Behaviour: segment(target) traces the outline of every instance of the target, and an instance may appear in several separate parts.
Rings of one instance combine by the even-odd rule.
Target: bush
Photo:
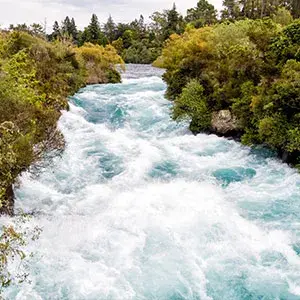
[[[62,137],[56,126],[61,110],[68,108],[67,97],[75,92],[87,83],[93,83],[89,78],[96,76],[95,83],[120,82],[120,75],[115,68],[115,64],[124,63],[112,46],[103,47],[87,44],[80,48],[76,48],[71,44],[57,41],[52,43],[24,32],[12,32],[8,33],[0,32],[0,168],[0,213],[13,213],[12,186],[19,174],[28,169],[30,165],[42,159],[46,153],[54,151],[62,151],[64,144]]]
[[[183,35],[172,35],[166,43],[161,56],[156,60],[155,65],[166,69],[164,79],[168,85],[166,96],[172,100],[176,99],[174,103],[174,119],[180,119],[183,115],[191,118],[191,129],[195,132],[206,131],[210,126],[210,112],[226,109],[232,111],[237,118],[239,127],[243,131],[242,142],[248,144],[261,143],[288,155],[296,163],[299,155],[300,89],[300,21],[297,20],[284,27],[270,19],[254,20],[244,20],[197,29],[187,28]],[[284,22],[289,23],[288,16],[284,15]]]
[[[99,45],[95,45],[90,43],[87,43],[82,46],[76,49],[77,58],[85,66],[87,76],[86,83],[89,84],[106,83],[111,82],[120,82],[120,76],[118,76],[115,67],[116,64],[124,65],[124,62],[118,54],[115,48],[109,45],[105,47]]]
[[[173,119],[178,120],[187,118],[191,118],[191,131],[196,132],[206,130],[210,127],[211,123],[211,113],[208,108],[203,94],[204,90],[201,84],[195,80],[191,80],[183,90],[181,95],[176,99],[174,103],[173,114]]]

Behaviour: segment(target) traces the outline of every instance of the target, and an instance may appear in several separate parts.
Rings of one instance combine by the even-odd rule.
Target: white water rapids
[[[24,174],[21,179],[21,185],[16,191],[17,196],[16,207],[35,214],[31,224],[44,228],[40,239],[27,247],[36,254],[30,260],[30,276],[32,283],[10,288],[7,292],[8,299],[27,300],[53,299],[76,300],[97,300],[101,299],[122,300],[181,300],[185,299],[244,300],[296,300],[300,298],[300,177],[297,172],[262,150],[252,150],[233,141],[211,135],[200,134],[196,137],[189,132],[187,123],[176,123],[170,119],[171,103],[164,98],[165,86],[161,78],[161,71],[150,67],[129,65],[122,84],[94,85],[83,89],[70,100],[70,111],[64,112],[58,125],[66,139],[66,149],[63,156],[59,158],[36,179]]]

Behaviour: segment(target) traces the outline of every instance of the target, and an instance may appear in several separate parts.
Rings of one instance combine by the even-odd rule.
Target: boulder
[[[219,110],[221,111],[217,111],[212,114],[212,128],[215,133],[226,136],[227,135],[231,135],[234,133],[239,131],[238,122],[237,118],[228,110]]]

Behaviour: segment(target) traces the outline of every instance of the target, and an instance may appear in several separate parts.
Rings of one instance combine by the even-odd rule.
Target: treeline
[[[278,151],[285,160],[300,166],[300,19],[293,20],[291,13],[286,8],[279,8],[273,14],[268,1],[264,1],[263,10],[260,5],[255,9],[247,10],[252,2],[246,1],[248,5],[239,7],[236,11],[237,20],[197,29],[188,27],[183,35],[172,35],[166,44],[161,57],[155,62],[156,66],[167,68],[164,78],[168,85],[167,96],[174,101],[173,118],[179,120],[186,118],[190,119],[190,128],[194,133],[203,132],[215,132],[214,122],[219,112],[224,111],[230,116],[234,131],[229,133],[240,137],[243,143],[248,145],[263,144]],[[248,16],[261,16],[262,12],[270,14],[272,17],[239,20],[242,14],[251,14]],[[298,2],[294,2],[292,12],[299,13],[297,9]]]
[[[94,44],[105,45],[109,44],[113,45],[118,52],[127,63],[142,63],[147,64],[151,63],[161,54],[161,50],[164,42],[172,33],[183,33],[185,24],[182,16],[177,11],[175,4],[172,9],[161,12],[156,12],[150,17],[152,22],[147,25],[142,15],[130,23],[120,23],[116,24],[110,15],[107,22],[101,25],[96,14],[92,15],[89,25],[82,30],[78,30],[74,19],[67,17],[60,24],[56,21],[53,26],[53,32],[46,37],[50,40],[63,40],[68,39],[79,46],[83,45],[84,43],[89,42]]]
[[[42,38],[22,31],[13,30],[9,32],[0,31],[0,174],[0,213],[13,213],[13,193],[12,186],[19,174],[27,169],[34,163],[41,160],[45,155],[49,155],[62,150],[64,146],[64,141],[56,126],[61,110],[68,107],[67,97],[75,92],[81,87],[88,83],[119,82],[121,77],[115,68],[115,64],[123,63],[113,46],[105,47],[88,43],[78,48],[67,42],[57,41],[51,43]]]
[[[69,38],[78,45],[82,45],[86,42],[103,45],[112,44],[127,63],[152,63],[160,54],[165,41],[173,34],[182,34],[187,26],[198,28],[208,25],[212,25],[226,21],[232,21],[246,18],[255,19],[273,16],[281,7],[289,10],[294,17],[300,16],[300,1],[294,0],[226,0],[222,3],[224,8],[220,13],[220,18],[215,7],[206,0],[199,0],[194,8],[188,9],[185,16],[181,15],[174,4],[172,8],[159,12],[155,12],[149,17],[151,22],[145,22],[143,15],[129,23],[120,23],[116,24],[110,15],[108,20],[101,25],[95,13],[92,17],[89,25],[82,30],[78,30],[74,19],[68,17],[60,24],[56,21],[54,24],[52,34],[47,37],[51,40]]]
[[[45,34],[45,30],[40,24],[33,24],[29,27],[24,24],[14,26],[12,24],[11,28],[28,32],[39,36],[43,36],[50,41],[57,40],[68,40],[77,45],[80,46],[87,42],[104,46],[110,44],[114,46],[125,62],[130,63],[152,63],[160,54],[165,41],[173,34],[182,34],[187,26],[196,28],[228,21],[233,21],[248,18],[253,19],[269,17],[276,13],[280,8],[284,8],[289,11],[295,18],[300,16],[300,1],[296,0],[223,0],[223,10],[218,13],[214,6],[206,0],[199,0],[195,7],[188,9],[185,16],[182,15],[178,12],[175,3],[171,9],[167,9],[161,12],[155,11],[149,18],[151,22],[147,22],[142,15],[138,18],[128,23],[115,23],[111,15],[105,22],[101,23],[98,19],[97,15],[93,14],[89,23],[82,31],[77,28],[75,19],[68,16],[61,22],[55,21],[52,32],[49,36]]]

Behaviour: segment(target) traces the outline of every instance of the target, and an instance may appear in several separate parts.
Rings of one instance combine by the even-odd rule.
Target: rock
[[[7,186],[6,192],[2,200],[2,207],[0,207],[0,215],[8,215],[12,216],[14,212],[14,194],[13,187],[11,184],[8,188]]]
[[[226,136],[239,131],[238,122],[236,117],[228,110],[222,110],[220,111],[214,112],[212,115],[212,128],[215,133],[220,134]]]

